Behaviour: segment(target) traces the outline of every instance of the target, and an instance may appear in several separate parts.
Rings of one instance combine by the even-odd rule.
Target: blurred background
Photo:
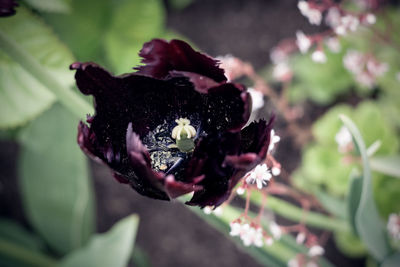
[[[75,0],[65,1],[68,10],[64,12],[62,7],[41,5],[28,0],[20,2],[16,13],[39,19],[69,51],[61,55],[54,66],[66,61],[65,70],[53,73],[70,77],[73,73],[65,74],[69,64],[76,60],[97,62],[117,74],[127,73],[140,62],[137,54],[143,43],[153,38],[182,38],[200,50],[214,57],[232,55],[253,66],[256,72],[266,80],[277,93],[282,92],[282,84],[272,78],[273,66],[271,60],[271,52],[282,40],[296,38],[296,32],[301,31],[310,35],[326,31],[329,27],[325,25],[311,25],[298,9],[297,0],[189,0],[81,1]],[[319,66],[315,63],[296,55],[293,65],[293,90],[289,92],[290,103],[298,108],[296,118],[303,129],[315,136],[300,142],[288,131],[289,124],[284,116],[278,115],[275,131],[282,137],[274,152],[274,156],[283,167],[287,176],[296,177],[297,181],[292,183],[302,190],[311,184],[339,199],[347,199],[349,167],[344,180],[340,178],[330,184],[325,181],[336,177],[329,177],[329,172],[333,172],[342,158],[337,152],[336,143],[319,154],[319,150],[326,145],[319,137],[320,129],[332,125],[326,115],[330,110],[342,105],[354,108],[361,102],[378,101],[386,97],[395,101],[388,110],[382,110],[380,114],[378,104],[361,115],[354,115],[359,118],[363,135],[371,136],[368,146],[376,140],[376,135],[383,143],[383,155],[397,155],[399,137],[398,110],[398,93],[386,93],[385,84],[395,84],[396,90],[400,88],[400,82],[384,81],[374,84],[370,90],[358,85],[342,65],[342,58],[336,59],[334,54],[328,53],[328,64],[336,64],[341,66],[324,69],[315,81],[301,71],[307,69],[317,74]],[[93,185],[96,229],[99,233],[106,232],[119,220],[133,213],[139,215],[140,221],[135,245],[134,260],[130,261],[130,266],[231,266],[263,266],[229,237],[229,231],[220,232],[179,202],[163,202],[143,197],[127,186],[119,184],[112,178],[110,169],[90,160],[89,169],[89,187]],[[20,144],[26,145],[40,128],[46,133],[40,125],[28,125],[32,118],[16,116],[3,124],[0,143],[0,217],[17,221],[27,232],[35,232],[38,218],[32,225],[32,212],[26,212],[26,201],[31,198],[22,196],[32,186],[44,195],[50,187],[46,184],[33,185],[20,180],[20,176],[27,176],[35,162],[26,162],[27,152],[22,150]],[[329,233],[325,246],[325,257],[335,266],[365,266],[369,260],[368,252],[358,239],[353,243],[354,235],[342,237],[339,247],[334,240],[339,238]],[[375,180],[376,188],[386,188],[388,196],[382,196],[378,205],[382,220],[387,220],[389,214],[399,212],[399,200],[400,187],[397,178],[383,177]],[[394,36],[400,28],[397,1],[385,1],[385,10],[392,11],[395,22],[391,31]],[[370,41],[356,36],[354,41],[342,40],[343,50],[355,43],[362,47],[368,47]],[[32,108],[35,119],[55,101],[50,96],[48,101],[41,106]],[[255,116],[262,117],[275,108],[265,96],[265,103]],[[7,75],[18,75],[18,70],[8,74],[6,63],[2,64],[2,86],[6,86]],[[291,224],[290,220],[278,215],[275,220],[282,225]],[[346,241],[352,246],[362,246],[359,250],[347,253]],[[44,250],[59,257],[57,250],[46,244]],[[322,93],[313,87],[323,87],[326,83],[331,91]],[[380,132],[368,135],[368,127],[384,129]],[[333,132],[333,138],[340,127],[340,123],[335,120]],[[321,235],[323,230],[309,227],[314,234]],[[383,54],[384,46],[369,49]],[[251,81],[242,77],[239,81],[251,86]],[[244,205],[241,199],[234,201],[234,205]],[[7,31],[9,26],[0,24],[0,29]],[[397,50],[388,57],[400,57]],[[317,127],[313,124],[321,118],[325,118]],[[340,83],[339,88],[332,88],[331,83]],[[2,111],[4,115],[12,112],[12,108]],[[388,126],[375,120],[388,120]],[[30,28],[27,21],[19,27]],[[390,116],[397,117],[397,122],[390,121]],[[316,178],[304,179],[309,173]],[[77,125],[73,119],[70,125]],[[303,162],[306,156],[309,163]]]

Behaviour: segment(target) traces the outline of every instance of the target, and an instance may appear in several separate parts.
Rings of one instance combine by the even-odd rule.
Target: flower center
[[[180,118],[174,121],[178,124],[173,129],[171,135],[172,138],[176,140],[176,146],[181,152],[185,152],[185,153],[193,151],[194,147],[195,147],[194,140],[193,140],[196,135],[196,130],[191,124],[190,126],[190,122],[191,121],[186,118]]]

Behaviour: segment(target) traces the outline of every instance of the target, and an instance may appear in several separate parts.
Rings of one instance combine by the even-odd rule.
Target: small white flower
[[[296,237],[296,242],[299,244],[303,244],[306,238],[306,234],[303,232],[299,232],[297,236]]]
[[[315,245],[313,246],[309,249],[308,254],[310,257],[314,257],[323,255],[325,251],[322,247],[318,245]]]
[[[288,59],[288,54],[282,49],[278,47],[274,47],[271,51],[270,53],[270,57],[271,61],[275,64],[280,64],[278,63],[286,62]]]
[[[277,64],[276,64],[273,69],[273,73],[272,74],[275,79],[279,81],[285,81],[289,79],[292,75],[292,71],[289,66],[286,62],[282,62]]]
[[[208,215],[212,213],[212,208],[210,206],[206,206],[205,208],[204,206],[203,212]]]
[[[296,43],[301,53],[303,53],[303,54],[307,52],[311,46],[312,43],[310,38],[305,35],[302,31],[297,31],[296,34]]]
[[[345,126],[342,126],[339,131],[335,136],[335,140],[338,145],[338,148],[339,152],[344,153],[346,152],[348,148],[352,143],[353,142],[351,133],[350,132]]]
[[[311,6],[305,1],[299,1],[298,3],[298,7],[302,15],[308,18],[309,22],[314,25],[320,25],[322,20],[322,12],[317,9],[309,7]]]
[[[358,29],[359,23],[360,23],[358,18],[352,15],[346,15],[342,17],[339,25],[335,28],[335,32],[339,35],[345,35],[350,31],[354,32],[355,31]]]
[[[357,73],[355,77],[356,81],[360,84],[368,88],[373,88],[373,87],[375,84],[375,80],[376,80],[374,76],[367,72],[360,72],[362,73]]]
[[[309,4],[305,1],[299,1],[297,6],[298,6],[299,9],[302,14],[304,14],[308,12],[309,10]]]
[[[366,15],[365,20],[367,23],[371,25],[376,23],[376,16],[374,14],[370,13]]]
[[[275,240],[279,240],[280,239],[282,235],[282,231],[279,225],[278,225],[273,221],[271,221],[269,226],[271,233]]]
[[[206,208],[205,206],[203,210],[204,212],[204,213],[208,215],[212,213],[217,216],[221,216],[223,211],[221,207],[218,207],[214,209],[213,208],[212,206],[206,206]]]
[[[325,42],[330,51],[332,51],[334,53],[339,53],[341,49],[341,46],[339,41],[338,38],[332,37],[328,37]]]
[[[387,63],[383,63],[379,62],[378,61],[373,59],[369,59],[367,62],[366,67],[367,65],[367,70],[372,74],[373,74],[377,77],[381,76],[388,71],[389,67]]]
[[[311,24],[316,25],[320,25],[322,20],[322,14],[319,10],[315,9],[310,9],[308,13],[307,17],[310,23]]]
[[[239,195],[243,195],[245,192],[245,188],[241,186],[242,187],[238,187],[236,191],[237,194]]]
[[[271,246],[274,242],[273,238],[269,237],[268,236],[265,240],[265,242],[267,246]]]
[[[400,216],[397,214],[393,213],[389,215],[389,217],[387,225],[387,229],[392,238],[398,241],[400,240]]]
[[[365,62],[364,57],[362,53],[355,50],[349,50],[344,57],[343,60],[344,65],[346,69],[353,73],[359,73],[363,71],[363,69]]]
[[[275,146],[275,144],[277,144],[280,140],[280,136],[276,135],[274,130],[272,128],[271,133],[270,142],[268,150],[269,152],[273,150]]]
[[[301,266],[297,258],[298,257],[294,258],[288,261],[287,266],[290,267],[301,267]]]
[[[335,28],[340,25],[341,21],[341,14],[339,9],[335,7],[330,7],[325,18],[325,23],[329,26],[333,28]]]
[[[213,212],[217,217],[218,215],[218,217],[222,215],[223,211],[224,210],[220,207],[218,207],[214,209]]]
[[[258,247],[262,247],[263,245],[263,236],[262,229],[259,227],[255,228],[251,226],[248,224],[244,224],[242,227],[242,232],[240,235],[241,240],[242,240],[244,245],[247,246],[254,245]]]
[[[306,265],[306,267],[318,267],[320,266],[316,263],[312,261],[310,263],[309,261]]]
[[[326,63],[327,59],[326,55],[325,54],[322,50],[317,50],[313,52],[311,56],[312,60],[317,63]]]
[[[235,222],[230,224],[231,230],[229,234],[232,236],[239,236],[242,232],[242,228],[243,228],[242,224],[238,223],[239,222]]]
[[[271,170],[273,176],[277,176],[280,175],[281,171],[281,168],[275,167],[274,166]]]
[[[249,184],[256,184],[258,189],[261,189],[268,184],[268,183],[272,177],[272,176],[266,164],[264,163],[265,164],[257,165],[255,169],[250,172],[249,173],[246,179],[246,183]]]
[[[264,103],[264,96],[260,91],[256,90],[253,88],[248,88],[248,92],[249,92],[252,99],[252,112],[253,112],[263,107]]]

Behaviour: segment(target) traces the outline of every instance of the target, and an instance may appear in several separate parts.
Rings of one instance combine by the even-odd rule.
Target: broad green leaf
[[[97,62],[102,61],[102,50],[101,52],[105,34],[111,18],[111,1],[85,0],[71,0],[71,12],[67,14],[52,14],[46,13],[42,14],[46,22],[48,22],[62,41],[66,43],[73,53],[78,61],[92,61]]]
[[[399,139],[397,136],[396,131],[392,125],[388,123],[380,107],[376,102],[369,101],[365,101],[356,107],[352,118],[362,135],[364,141],[367,147],[368,147],[376,141],[379,140],[381,141],[381,145],[375,154],[376,155],[389,155],[393,154],[397,152],[399,147]],[[372,127],[371,122],[374,122]]]
[[[6,218],[0,218],[0,266],[9,267],[17,266],[26,267],[37,265],[35,266],[44,266],[52,263],[52,259],[48,258],[39,251],[44,250],[45,246],[44,242],[38,238],[35,234],[29,232],[16,222]]]
[[[35,234],[29,232],[16,222],[9,219],[4,218],[0,218],[0,236],[3,240],[7,240],[20,245],[28,249],[33,250],[40,250],[44,249],[44,245],[43,241],[38,238]]]
[[[105,49],[107,58],[114,70],[118,74],[125,73],[131,71],[133,67],[137,66],[140,62],[138,54],[144,42],[150,41],[152,39],[162,36],[164,32],[164,18],[165,16],[161,0],[138,0],[134,1],[124,0],[113,10],[111,24],[108,30],[105,34]]]
[[[115,224],[107,233],[94,235],[86,246],[71,253],[62,260],[60,267],[74,267],[78,266],[93,267],[123,267],[127,265],[133,250],[139,219],[136,215],[131,215]]]
[[[313,123],[312,128],[312,132],[315,138],[319,144],[327,144],[336,147],[337,152],[337,144],[335,140],[335,136],[339,131],[342,126],[341,120],[337,117],[341,114],[344,114],[348,116],[352,115],[352,108],[348,105],[344,105],[340,104],[342,105],[337,105],[331,108],[322,116],[318,120]]]
[[[70,9],[69,2],[68,0],[24,0],[25,2],[31,6],[31,7],[40,11],[48,12],[61,13],[67,13],[71,11]]]
[[[54,95],[34,77],[30,74],[17,63],[12,60],[0,49],[0,128],[7,128],[19,126],[34,118],[51,106],[55,99]],[[27,53],[41,64],[61,83],[66,86],[73,85],[73,74],[68,68],[69,64],[73,61],[73,57],[63,44],[57,39],[49,28],[37,17],[24,8],[19,6],[17,15],[0,19],[0,31],[7,35],[13,42],[17,43]]]
[[[320,144],[313,144],[306,149],[303,153],[302,165],[302,169],[304,177],[308,181],[314,184],[326,186],[326,191],[331,194],[338,197],[342,196],[346,193],[349,184],[348,175],[352,167],[348,164],[345,164],[342,159],[342,155],[337,151],[337,147],[327,146]]]
[[[384,174],[390,175],[395,177],[400,178],[400,155],[395,155],[397,156],[380,156],[374,157],[370,159],[370,163],[372,170],[380,172]]]
[[[343,47],[341,52],[336,54],[331,52],[327,49],[326,51],[327,59],[327,63],[321,64],[313,62],[310,55],[299,55],[293,59],[293,68],[295,75],[295,77],[293,85],[289,92],[292,101],[302,101],[308,99],[310,99],[318,103],[322,103],[324,104],[332,102],[338,95],[347,93],[353,82],[351,75],[344,69],[342,60],[344,54],[345,48]]]
[[[386,218],[392,213],[400,213],[400,179],[396,179],[391,176],[389,176],[377,173],[374,173],[373,182],[374,190],[375,196],[374,194],[375,199],[381,218]]]
[[[385,258],[383,262],[380,266],[383,267],[398,267],[400,264],[400,253],[398,252],[394,254],[389,256],[390,257]]]
[[[62,254],[83,246],[94,230],[94,211],[93,194],[90,182],[86,158],[80,150],[76,142],[77,127],[78,121],[67,111],[58,104],[51,109],[47,111],[23,130],[20,138],[22,146],[19,163],[20,183],[24,207],[30,221],[34,227],[53,249]]]
[[[358,206],[356,214],[356,226],[358,234],[365,244],[369,251],[377,260],[382,261],[385,257],[391,253],[391,249],[389,245],[384,225],[380,218],[373,198],[372,181],[370,168],[367,154],[366,153],[366,147],[363,139],[356,125],[346,116],[342,115],[340,118],[351,133],[356,144],[359,149],[362,159],[363,168],[362,183],[362,189],[359,206]]]
[[[56,260],[38,251],[33,250],[27,248],[22,245],[0,237],[0,266],[5,267],[16,267],[14,266],[23,267],[54,267],[56,264]]]

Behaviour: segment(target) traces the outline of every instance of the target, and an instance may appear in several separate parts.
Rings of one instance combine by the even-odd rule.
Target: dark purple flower
[[[5,17],[14,15],[16,11],[13,9],[19,5],[13,0],[0,0],[0,17]]]
[[[223,70],[219,68],[217,61],[192,49],[187,43],[178,40],[166,41],[157,39],[144,44],[140,54],[145,65],[136,68],[137,72],[116,77],[94,63],[73,63],[70,68],[77,70],[75,76],[78,87],[83,94],[94,96],[96,114],[87,120],[90,126],[82,122],[79,125],[78,142],[83,151],[94,158],[108,165],[113,170],[114,178],[123,183],[128,183],[140,194],[153,198],[167,200],[194,191],[193,198],[186,204],[204,206],[221,204],[228,196],[241,177],[266,157],[270,138],[271,123],[264,121],[254,122],[242,130],[249,118],[251,107],[251,99],[244,86],[227,82]]]

